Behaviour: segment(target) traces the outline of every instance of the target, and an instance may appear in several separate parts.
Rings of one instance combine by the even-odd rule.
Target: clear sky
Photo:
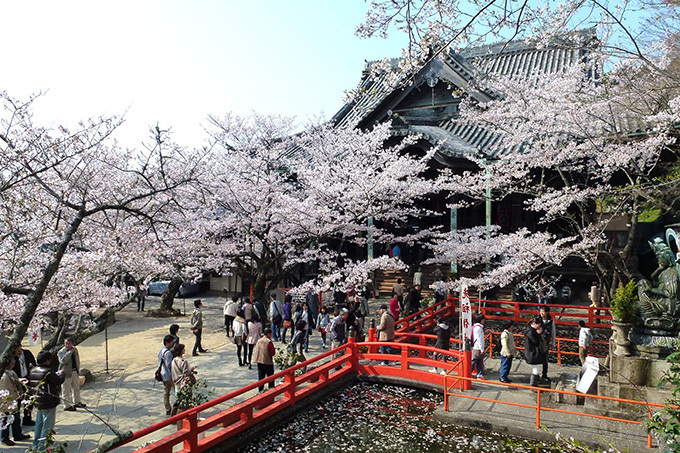
[[[106,2],[98,1],[26,1],[2,2],[0,89],[19,99],[41,90],[48,92],[35,106],[36,120],[49,125],[74,124],[77,120],[104,115],[125,115],[126,122],[116,136],[125,146],[136,146],[148,137],[148,127],[158,122],[162,128],[172,127],[175,140],[183,145],[196,146],[203,142],[207,114],[219,115],[231,111],[244,115],[254,112],[295,116],[300,124],[321,114],[328,119],[343,105],[343,91],[356,87],[366,60],[398,56],[405,38],[362,40],[354,36],[354,30],[363,19],[367,6],[363,0],[146,0]]]

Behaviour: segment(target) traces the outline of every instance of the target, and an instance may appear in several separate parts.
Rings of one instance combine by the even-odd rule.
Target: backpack
[[[170,350],[166,350],[163,354],[161,359],[161,363],[155,373],[155,380],[159,382],[163,382],[162,372],[162,368],[164,364],[164,357],[167,352]]]

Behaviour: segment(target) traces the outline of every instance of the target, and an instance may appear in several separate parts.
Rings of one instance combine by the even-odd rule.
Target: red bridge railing
[[[179,430],[134,451],[142,453],[172,453],[175,446],[182,445],[180,452],[203,452],[221,443],[270,416],[293,405],[299,400],[350,374],[379,375],[417,380],[443,386],[447,392],[453,389],[467,390],[471,389],[470,370],[470,351],[460,351],[460,339],[451,339],[453,349],[445,351],[427,345],[428,340],[434,340],[436,336],[421,333],[434,327],[437,317],[449,318],[458,316],[458,298],[451,297],[397,321],[395,342],[376,342],[375,329],[369,329],[369,342],[357,343],[353,338],[345,345],[323,353],[262,380],[258,381],[136,432],[128,439],[109,450],[158,434],[166,428],[178,425]],[[608,308],[598,308],[551,305],[553,317],[558,325],[576,325],[579,319],[588,319],[589,327],[609,327],[610,318]],[[532,303],[486,300],[480,309],[488,319],[511,319],[518,323],[527,322],[538,314],[537,305]],[[221,410],[217,406],[234,403],[236,399],[253,390],[278,380],[283,381],[267,391]],[[447,355],[450,361],[445,364],[430,357],[435,353]],[[444,375],[428,372],[430,367],[447,368],[448,372]],[[391,346],[393,354],[380,354],[379,346]],[[218,409],[206,419],[200,419],[198,414]],[[374,361],[396,362],[397,366],[381,366]],[[556,310],[564,307],[571,311],[564,314]],[[478,306],[479,301],[472,299],[473,303]],[[303,369],[309,370],[296,376]]]
[[[172,453],[175,446],[182,444],[181,452],[204,452],[270,416],[294,404],[299,400],[350,374],[380,375],[412,379],[443,386],[446,377],[453,386],[469,386],[469,382],[459,379],[456,385],[456,376],[469,376],[469,353],[461,354],[458,350],[443,351],[430,346],[400,342],[377,342],[373,341],[358,343],[351,337],[348,343],[249,385],[138,431],[133,436],[113,448],[118,448],[126,444],[156,434],[161,430],[178,424],[182,427],[175,432],[134,451],[141,453]],[[207,412],[225,403],[233,403],[234,399],[259,387],[282,379],[283,382],[266,391],[218,412],[200,420],[198,414]],[[445,364],[426,355],[442,353],[448,356],[449,362]],[[429,372],[429,366],[449,369],[447,376]],[[380,354],[379,346],[388,346],[392,348],[393,354]],[[370,361],[389,361],[396,365],[384,366]],[[296,372],[305,368],[312,368],[297,377]]]

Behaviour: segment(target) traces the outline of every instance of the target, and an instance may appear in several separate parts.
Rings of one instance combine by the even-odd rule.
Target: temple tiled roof
[[[582,60],[596,41],[594,29],[587,29],[553,40],[547,45],[541,47],[524,41],[494,44],[454,51],[449,49],[446,55],[427,64],[416,75],[410,76],[410,80],[405,76],[400,79],[396,88],[391,85],[386,75],[373,78],[365,74],[358,89],[359,95],[340,110],[332,119],[337,127],[368,127],[371,122],[387,120],[390,109],[412,90],[428,80],[439,79],[464,89],[469,94],[482,100],[489,100],[495,97],[494,93],[478,91],[469,92],[475,81],[482,81],[485,76],[494,74],[506,76],[528,76],[535,73],[550,73],[557,72]],[[449,158],[471,153],[495,156],[511,151],[502,146],[502,135],[479,126],[465,123],[452,117],[432,124],[402,124],[392,132],[397,135],[418,133],[433,144],[440,144],[441,152]]]

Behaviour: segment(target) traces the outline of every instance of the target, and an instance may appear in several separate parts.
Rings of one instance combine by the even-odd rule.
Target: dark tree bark
[[[161,300],[160,311],[165,312],[171,312],[175,311],[173,307],[174,299],[182,284],[182,279],[178,277],[174,277],[171,281],[167,289],[162,295]]]

